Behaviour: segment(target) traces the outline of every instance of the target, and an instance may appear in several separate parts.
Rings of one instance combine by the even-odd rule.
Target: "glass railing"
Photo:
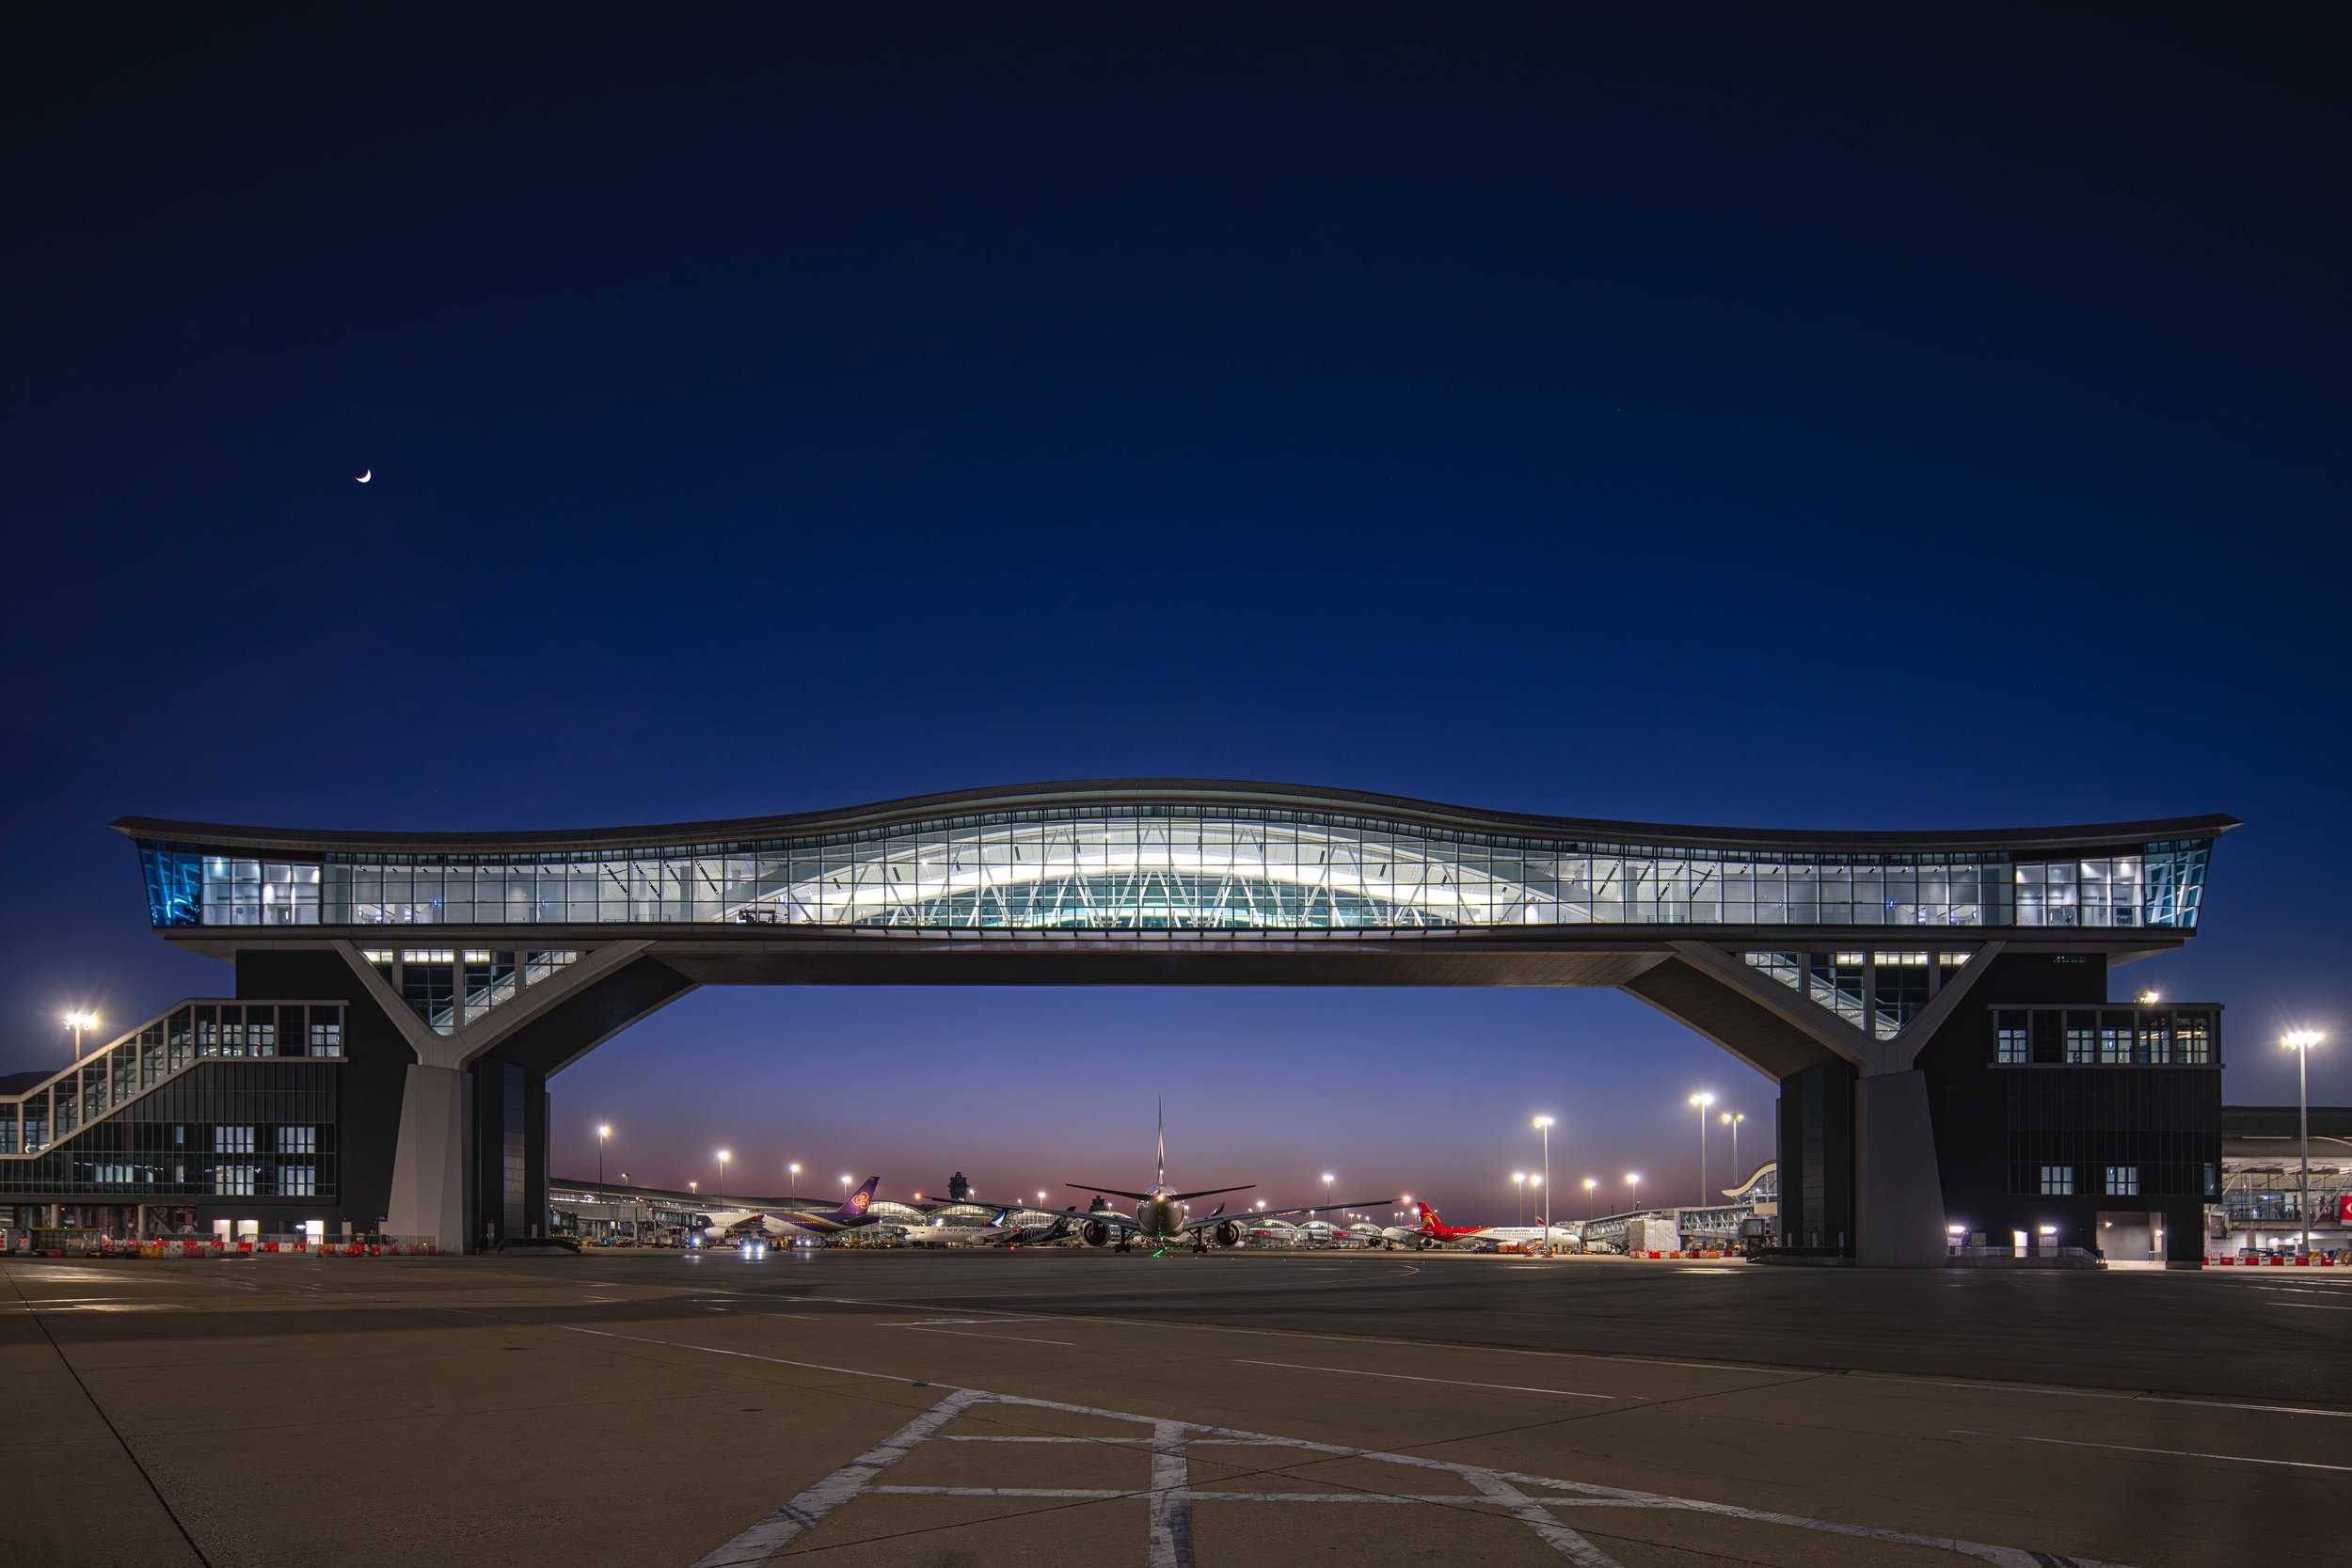
[[[344,1047],[344,1003],[337,1001],[265,1001],[236,999],[186,999],[31,1085],[0,1097],[0,1157],[31,1157],[200,1062],[226,1058],[342,1057]]]

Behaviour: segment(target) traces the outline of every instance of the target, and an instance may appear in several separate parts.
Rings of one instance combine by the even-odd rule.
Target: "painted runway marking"
[[[2352,1465],[2264,1458],[2259,1457],[2102,1443],[2018,1434],[1984,1433],[1953,1429],[1954,1434],[1999,1440],[2037,1443],[2117,1451],[2192,1458],[2339,1472],[2352,1472]]]
[[[2272,1302],[2263,1304],[2278,1307],[2345,1311],[2352,1311],[2352,1306],[2345,1306],[2313,1303],[2280,1303]]]
[[[2249,1411],[2273,1414],[2341,1418],[2352,1418],[2352,1410],[2296,1407],[2261,1403],[2226,1402],[2185,1397],[2149,1394],[2141,1397],[2146,1402],[2178,1404],[2212,1408]]]
[[[1018,1336],[976,1333],[972,1331],[916,1324],[907,1326],[918,1332],[963,1337],[1001,1342],[1020,1342],[1075,1348],[1075,1342]]]
[[[1465,1387],[1534,1393],[1598,1401],[1615,1401],[1619,1397],[1525,1386],[1516,1386],[1317,1366],[1235,1358],[1236,1364],[1445,1385]]]
[[[1624,1568],[1552,1511],[1567,1508],[1689,1512],[1708,1517],[1797,1528],[1887,1544],[1938,1551],[2005,1568],[2122,1568],[2109,1563],[1598,1485],[1399,1452],[1369,1449],[1049,1401],[960,1388],[731,1540],[697,1560],[692,1568],[747,1568],[771,1560],[834,1512],[862,1497],[924,1497],[1076,1502],[1145,1500],[1148,1506],[1143,1555],[1146,1568],[1195,1568],[1192,1511],[1196,1503],[1387,1503],[1506,1513],[1578,1568]],[[925,1442],[985,1439],[988,1434],[942,1433],[958,1417],[996,1406],[1054,1411],[1148,1428],[1149,1437],[1057,1439],[1064,1442],[1099,1442],[1149,1453],[1149,1483],[1131,1488],[899,1485],[882,1479]],[[1189,1484],[1188,1449],[1212,1445],[1281,1449],[1304,1455],[1365,1461],[1453,1477],[1474,1491],[1443,1493],[1367,1488],[1342,1492],[1235,1490]]]

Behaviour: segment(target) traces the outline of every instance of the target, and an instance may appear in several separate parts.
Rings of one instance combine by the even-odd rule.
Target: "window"
[[[316,1196],[315,1168],[308,1164],[281,1164],[278,1168],[278,1183],[279,1196]]]
[[[215,1129],[215,1150],[222,1153],[249,1154],[255,1151],[255,1128],[247,1126],[220,1126]]]
[[[2020,1026],[2003,1026],[1997,1030],[1998,1062],[2005,1065],[2018,1065],[2027,1063],[2030,1059],[2026,1028]]]
[[[2090,1064],[2095,1060],[2095,1032],[2092,1028],[2070,1025],[2066,1031],[2066,1061],[2070,1064]]]
[[[2040,1191],[2042,1196],[2073,1196],[2074,1191],[2074,1171],[2071,1165],[2045,1164],[2041,1167],[2041,1182]]]
[[[342,1053],[342,1025],[340,1019],[322,1022],[315,1020],[310,1024],[310,1053],[318,1056],[340,1056]]]
[[[283,1154],[314,1154],[317,1148],[317,1128],[313,1126],[282,1126],[278,1129],[277,1152]]]
[[[2139,1171],[2137,1165],[2107,1165],[2106,1169],[2104,1193],[2107,1196],[2137,1196],[2139,1193]]]
[[[2128,1065],[2133,1061],[2134,1031],[2130,1026],[2103,1025],[2100,1032],[2099,1061],[2106,1065]]]
[[[442,1035],[453,1032],[455,1024],[456,971],[453,954],[449,950],[404,951],[401,965],[401,987],[404,999],[428,1025]]]
[[[248,1164],[230,1164],[216,1167],[215,1192],[219,1196],[251,1196],[255,1194],[256,1167]]]

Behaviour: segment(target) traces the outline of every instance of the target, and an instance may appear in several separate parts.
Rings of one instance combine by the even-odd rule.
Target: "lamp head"
[[[609,1136],[612,1128],[607,1124],[600,1124],[597,1128],[597,1135],[601,1139]]]
[[[1689,1099],[1689,1103],[1703,1110],[1713,1102],[1715,1097],[1709,1092],[1693,1093]]]
[[[1548,1115],[1534,1117],[1533,1124],[1536,1129],[1545,1129],[1554,1124],[1554,1117]]]
[[[2284,1048],[2296,1050],[2307,1050],[2322,1042],[2324,1037],[2320,1031],[2302,1029],[2291,1031],[2282,1037],[2280,1042]]]

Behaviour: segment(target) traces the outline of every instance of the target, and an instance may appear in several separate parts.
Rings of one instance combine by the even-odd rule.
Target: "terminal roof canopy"
[[[1197,781],[1098,781],[959,792],[796,816],[608,830],[445,833],[286,830],[126,817],[114,825],[138,844],[155,926],[576,927],[714,925],[1003,930],[1396,930],[1546,927],[2110,927],[2194,928],[2213,840],[2237,823],[2225,816],[2060,828],[1927,832],[1739,830],[1529,816],[1311,786]]]

